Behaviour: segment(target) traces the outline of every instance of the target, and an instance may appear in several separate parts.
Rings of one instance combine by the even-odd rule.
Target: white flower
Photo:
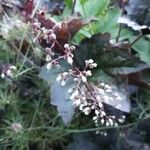
[[[66,77],[69,73],[68,72],[65,72],[61,74],[64,76],[62,77]]]
[[[50,36],[51,39],[56,40],[56,36],[53,32]]]
[[[70,95],[73,91],[73,89],[71,87],[69,90],[68,88],[68,92]]]
[[[118,125],[118,123],[115,122],[114,125],[116,128]]]
[[[91,59],[87,60],[85,60],[85,62],[88,66],[88,64],[92,64],[94,61]]]
[[[100,117],[106,116],[106,113],[103,111],[101,111]]]
[[[82,112],[84,105],[82,104],[79,106],[79,110],[81,110]]]
[[[103,88],[105,85],[105,83],[100,83],[100,84]]]
[[[125,119],[127,117],[124,115],[123,114],[122,119]]]
[[[98,89],[98,92],[103,95],[105,95],[105,93],[103,89]]]
[[[117,95],[116,100],[120,100],[119,101],[123,99],[119,96],[118,97]]]
[[[48,63],[46,67],[49,71],[52,67],[52,63]]]
[[[92,110],[96,108],[95,107],[93,104],[91,107]]]
[[[104,119],[101,119],[101,124],[103,125],[105,121]]]
[[[123,123],[124,121],[124,119],[118,119],[118,122]]]
[[[106,122],[106,126],[110,126],[110,124],[107,120]]]
[[[62,76],[63,75],[59,74],[56,79],[57,82],[60,82],[62,80]]]
[[[87,78],[86,77],[82,75],[81,78],[84,83],[86,83],[87,82]]]
[[[67,60],[67,62],[72,65],[73,64],[73,60],[71,56],[70,58],[68,55]]]
[[[111,89],[111,87],[107,84],[105,84],[105,88],[107,89]]]
[[[69,44],[65,44],[64,47],[65,49],[69,49]]]
[[[94,63],[92,64],[93,68],[97,67],[97,63]]]
[[[103,105],[100,101],[98,104],[101,109],[103,106]]]
[[[107,89],[106,88],[105,92],[109,93],[113,91],[111,89]]]
[[[107,133],[105,131],[103,135],[106,136],[107,136]]]
[[[86,76],[92,76],[91,70],[87,70],[86,72]]]
[[[65,86],[66,82],[64,80],[61,82],[61,86]]]
[[[46,55],[46,60],[47,62],[51,61],[51,56],[50,55]]]
[[[86,115],[88,115],[91,111],[90,107],[85,107],[83,111],[85,114]]]
[[[12,76],[12,74],[11,70],[8,69],[6,73],[8,77],[9,76]]]
[[[75,46],[70,46],[70,50],[73,51],[71,50],[75,50]]]
[[[101,99],[102,98],[98,95],[95,96],[97,101],[99,102]]]
[[[75,106],[79,106],[81,103],[80,99],[78,99],[73,102],[73,103]]]
[[[97,120],[99,118],[96,116],[94,116],[92,120]]]
[[[76,96],[77,97],[79,93],[77,90],[73,93],[72,94],[70,97],[71,100],[74,100]]]
[[[101,113],[97,110],[95,110],[96,117],[97,116]]]
[[[10,66],[10,69],[15,70],[17,69],[16,66]]]
[[[1,78],[5,78],[5,74],[3,73],[1,73]]]
[[[111,126],[113,125],[113,121],[110,117],[108,120]]]

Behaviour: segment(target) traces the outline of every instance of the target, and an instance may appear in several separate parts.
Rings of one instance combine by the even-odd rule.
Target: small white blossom
[[[65,86],[66,82],[64,80],[62,81],[61,82],[61,86]]]
[[[84,105],[82,104],[79,106],[79,110],[81,110],[82,112]]]
[[[93,111],[95,109],[95,105],[92,105],[91,108]]]
[[[104,119],[101,119],[101,124],[103,125],[105,121]]]
[[[86,76],[92,76],[92,74],[90,70],[87,70],[86,72]]]
[[[87,78],[86,77],[82,75],[81,78],[84,83],[86,83],[87,82]]]
[[[110,126],[110,124],[107,120],[106,122],[106,126]]]
[[[103,111],[101,111],[100,117],[102,117],[106,116],[106,113]]]
[[[50,59],[52,59],[50,55],[46,55],[46,61],[48,62],[52,60]]]
[[[92,59],[88,59],[90,60],[85,60],[86,65],[91,64],[94,62]]]
[[[67,60],[67,62],[72,65],[73,64],[73,60],[71,56],[70,58],[68,55]]]
[[[57,82],[60,82],[62,80],[62,76],[59,74],[56,79]]]
[[[53,32],[50,36],[51,39],[56,40],[56,36]]]
[[[74,101],[73,104],[78,107],[81,103],[80,99],[78,99]]]
[[[97,116],[101,113],[97,110],[95,110],[96,117]]]
[[[52,68],[52,63],[48,63],[46,67],[48,71],[49,70]]]
[[[103,105],[100,101],[98,104],[101,109],[103,106]]]
[[[109,93],[113,91],[111,89],[107,89],[106,88],[105,92]]]
[[[64,47],[65,49],[69,49],[69,44],[65,44]]]
[[[68,88],[68,92],[70,95],[73,91],[73,89],[71,87],[69,90]]]
[[[95,116],[94,115],[93,120],[97,120],[98,118],[99,117]]]
[[[88,107],[85,107],[83,111],[85,114],[86,115],[88,115],[91,111],[92,110]]]
[[[7,76],[12,76],[12,74],[11,70],[8,69],[6,72]]]
[[[1,73],[1,78],[5,78],[5,74],[3,73]]]

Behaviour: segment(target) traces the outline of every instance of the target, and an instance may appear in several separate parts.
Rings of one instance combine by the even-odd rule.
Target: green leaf
[[[51,84],[50,91],[51,95],[50,100],[51,98],[51,104],[55,106],[57,106],[57,110],[60,117],[61,116],[65,124],[69,123],[71,120],[74,113],[74,109],[71,101],[70,98],[69,100],[70,96],[67,90],[73,86],[73,82],[69,81],[65,87],[59,86],[61,85],[56,82],[56,79],[59,73],[62,73],[66,71],[70,68],[70,65],[66,62],[64,60],[60,60],[59,63],[61,64],[59,69],[55,67],[54,67],[49,70],[47,70],[46,65],[42,67],[41,71],[39,75],[39,77],[43,79],[49,83]]]
[[[65,0],[66,7],[67,6],[70,8],[72,8],[73,2],[73,0]]]
[[[109,3],[109,0],[92,0],[92,3],[91,0],[87,0],[86,2],[82,0],[78,0],[80,1],[77,1],[75,9],[76,11],[81,13],[81,15],[86,17],[93,16],[98,16],[105,11]]]
[[[51,86],[50,90],[51,96],[51,104],[57,106],[57,110],[60,117],[61,116],[64,123],[66,124],[70,123],[72,118],[74,114],[74,108],[70,99],[70,96],[68,92],[68,89],[72,87],[73,86],[73,82],[69,81],[71,82],[67,82],[67,85],[63,87],[59,84],[60,83],[54,82]]]
[[[148,38],[148,40],[143,38],[139,40],[131,47],[138,53],[138,55],[142,61],[146,62],[146,63],[150,64],[150,43]],[[133,38],[131,39],[130,37],[130,41],[134,39]]]

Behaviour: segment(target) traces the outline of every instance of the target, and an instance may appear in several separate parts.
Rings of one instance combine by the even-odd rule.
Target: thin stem
[[[119,41],[120,33],[121,35],[122,24],[119,24],[119,29],[118,34],[116,40],[117,43]]]
[[[95,94],[94,96],[92,92],[86,83],[84,83],[84,84],[91,95],[91,97],[92,95],[96,102],[97,98],[96,100]]]
[[[133,46],[139,39],[143,37],[143,34],[140,34],[131,44],[130,42],[129,48]]]
[[[118,35],[117,34],[116,42],[120,41],[119,40],[120,34],[121,34],[122,24],[119,24],[119,28]],[[122,8],[121,16],[123,16],[124,12],[124,5]]]
[[[74,14],[75,4],[76,6],[76,0],[74,0],[72,8],[71,15]]]

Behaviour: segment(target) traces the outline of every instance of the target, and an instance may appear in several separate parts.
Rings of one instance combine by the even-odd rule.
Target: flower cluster
[[[16,66],[5,64],[6,65],[2,65],[0,71],[1,78],[10,77],[14,76],[13,75],[13,71],[16,70]]]
[[[109,114],[106,110],[106,105],[110,105],[115,108],[118,109],[121,107],[119,101],[123,100],[122,99],[121,97],[114,87],[104,83],[99,83],[101,84],[95,85],[93,84],[88,82],[88,77],[93,75],[90,69],[97,67],[97,64],[92,59],[86,60],[85,61],[85,66],[84,70],[80,71],[76,66],[73,66],[73,58],[74,56],[72,52],[76,49],[75,48],[74,46],[70,46],[66,43],[64,46],[64,55],[61,55],[54,59],[54,55],[53,51],[49,48],[47,48],[48,54],[49,54],[46,59],[48,61],[47,68],[47,69],[51,69],[51,67],[56,66],[54,67],[59,67],[60,65],[58,59],[63,59],[67,61],[71,66],[69,70],[62,73],[58,74],[56,80],[61,86],[65,86],[68,81],[68,80],[72,80],[72,82],[74,82],[73,86],[67,91],[70,95],[70,99],[75,107],[76,107],[86,115],[92,114],[91,115],[93,116],[93,120],[95,124],[95,126],[105,125],[106,126],[117,126],[119,122],[120,123],[124,123],[125,118],[124,114],[118,117],[112,114]]]
[[[37,21],[32,24],[32,30],[33,28],[32,33],[33,34],[35,38],[34,37],[34,42],[36,43],[40,43],[43,41],[41,40],[46,40],[46,43],[53,43],[54,40],[56,40],[56,36],[53,30],[54,29],[46,29],[45,27],[41,27],[41,23]]]
[[[46,60],[48,62],[47,67],[48,70],[52,68],[51,67],[55,66],[55,67],[59,68],[60,67],[59,60],[62,59],[66,60],[69,64],[73,65],[73,58],[74,56],[72,52],[75,48],[74,46],[70,46],[67,44],[65,44],[64,47],[64,55],[59,56],[55,59],[52,57],[54,57],[54,53],[51,48],[46,48],[47,51]]]
[[[91,112],[94,116],[93,117],[93,121],[94,121],[96,126],[102,125],[109,126],[117,126],[119,122],[120,123],[123,123],[125,118],[125,116],[124,115],[117,118],[113,115],[108,115],[105,110],[105,105],[110,104],[114,107],[114,108],[119,109],[120,105],[113,105],[114,101],[120,101],[122,100],[118,93],[114,92],[112,88],[107,84],[101,83],[103,84],[101,84],[97,86],[89,84],[85,84],[81,85],[78,89],[72,90],[71,96],[70,98],[73,102],[73,103],[77,108],[78,106],[80,111],[81,110],[85,115],[89,115]]]

